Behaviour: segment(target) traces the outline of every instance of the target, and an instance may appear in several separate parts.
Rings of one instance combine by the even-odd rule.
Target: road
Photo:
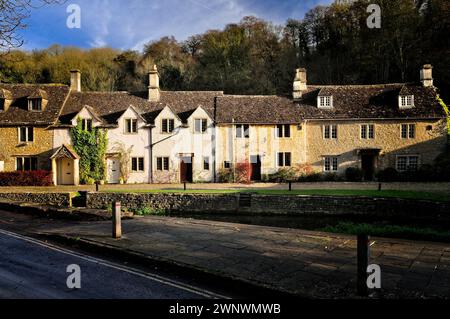
[[[4,230],[0,230],[0,298],[5,299],[13,298],[18,299],[137,299],[190,299],[223,298],[223,296],[167,278],[140,270],[128,267],[60,247]],[[67,278],[72,274],[66,272],[67,266],[76,264],[80,267],[81,274],[80,279],[81,289],[68,289],[67,284]]]

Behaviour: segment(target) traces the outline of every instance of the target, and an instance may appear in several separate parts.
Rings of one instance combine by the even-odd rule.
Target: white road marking
[[[68,255],[82,259],[89,262],[125,272],[151,280],[186,291],[211,299],[229,299],[231,298],[213,292],[183,283],[154,274],[148,274],[139,270],[117,264],[94,257],[85,255],[63,248],[32,238],[0,229],[0,234],[11,237],[31,243]]]

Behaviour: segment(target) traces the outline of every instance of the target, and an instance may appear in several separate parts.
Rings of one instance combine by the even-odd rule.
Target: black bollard
[[[367,277],[367,271],[369,263],[370,249],[370,237],[365,234],[360,234],[357,238],[357,292],[359,296],[366,297],[368,296]]]

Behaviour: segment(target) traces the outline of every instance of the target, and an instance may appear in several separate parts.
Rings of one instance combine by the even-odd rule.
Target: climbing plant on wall
[[[77,119],[77,126],[71,129],[71,135],[73,143],[73,147],[80,157],[80,182],[84,184],[92,184],[96,181],[100,181],[105,179],[106,168],[105,159],[107,144],[108,144],[106,131],[102,129],[94,128],[90,131],[83,129],[81,119]]]

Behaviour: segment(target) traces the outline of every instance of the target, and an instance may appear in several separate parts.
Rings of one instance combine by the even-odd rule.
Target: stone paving
[[[356,274],[356,242],[355,237],[299,230],[186,219],[158,217],[142,217],[132,220],[123,221],[124,238],[120,240],[110,239],[111,227],[110,222],[91,222],[40,228],[40,232],[79,238],[102,244],[112,245],[122,250],[138,252],[152,258],[166,261],[229,278],[250,282],[307,297],[324,298],[355,298]],[[372,238],[371,257],[370,263],[381,265],[382,275],[382,289],[374,293],[373,297],[386,298],[450,298],[450,244],[376,238]]]

